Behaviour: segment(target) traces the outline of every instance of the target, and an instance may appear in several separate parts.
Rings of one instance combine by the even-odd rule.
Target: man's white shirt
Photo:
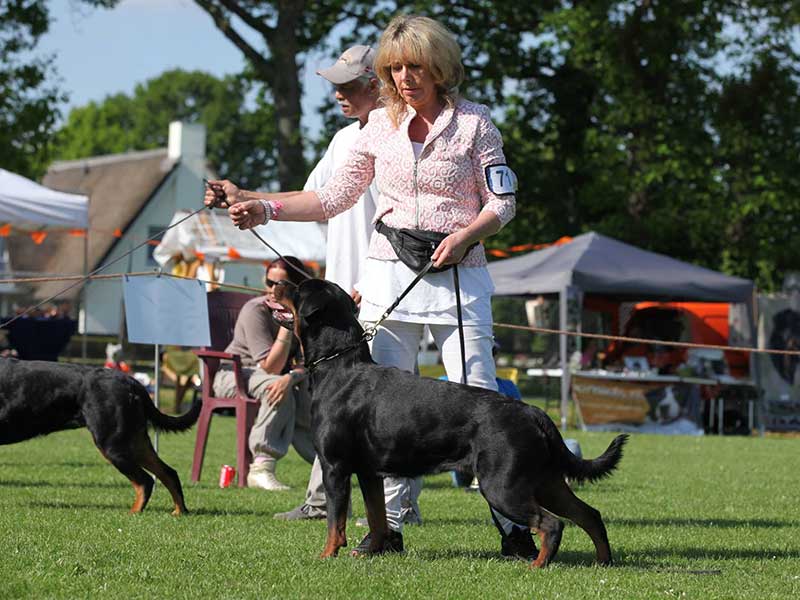
[[[326,258],[326,279],[335,283],[349,293],[356,285],[363,272],[364,259],[367,255],[370,237],[374,229],[372,222],[375,212],[375,203],[378,193],[374,181],[353,207],[342,213],[328,220]],[[310,175],[304,187],[306,191],[320,189],[347,159],[353,145],[360,135],[360,123],[356,121],[335,134],[322,158],[317,164]]]

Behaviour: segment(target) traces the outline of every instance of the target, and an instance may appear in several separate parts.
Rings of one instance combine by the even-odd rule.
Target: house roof
[[[42,182],[45,186],[60,191],[88,195],[89,201],[88,270],[92,270],[106,257],[118,239],[113,233],[117,230],[124,232],[176,165],[177,161],[168,159],[167,148],[68,161],[56,162],[49,168]],[[72,275],[84,273],[84,239],[65,233],[50,233],[40,245],[36,245],[28,236],[13,236],[7,239],[14,271]],[[35,297],[40,298],[49,297],[66,287],[64,281],[35,284]],[[75,298],[81,286],[77,286],[61,297]]]

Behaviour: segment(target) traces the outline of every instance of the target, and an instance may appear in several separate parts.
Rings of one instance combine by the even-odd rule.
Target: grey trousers
[[[310,476],[306,491],[305,504],[314,507],[326,510],[326,498],[323,480],[321,464],[317,456],[313,462]]]
[[[249,435],[249,448],[253,457],[268,456],[279,459],[287,454],[290,443],[309,464],[316,458],[310,428],[310,408],[311,402],[307,382],[302,382],[289,389],[285,398],[277,405],[270,405],[267,400],[268,384],[281,376],[270,374],[259,368],[253,369],[245,368],[244,372],[248,394],[260,401],[259,411]],[[214,379],[214,393],[220,396],[231,397],[235,392],[235,380],[233,372],[229,370],[219,370]]]

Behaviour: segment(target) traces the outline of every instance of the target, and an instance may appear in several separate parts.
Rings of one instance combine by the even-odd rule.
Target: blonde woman
[[[416,229],[443,235],[431,258],[436,269],[458,264],[468,384],[496,390],[490,298],[494,290],[481,240],[499,231],[514,215],[516,178],[506,164],[501,135],[491,121],[489,108],[463,99],[458,92],[464,76],[460,49],[453,35],[439,23],[427,17],[408,15],[395,17],[382,34],[374,68],[381,81],[382,108],[373,111],[347,161],[320,190],[272,194],[242,190],[229,181],[214,181],[206,193],[205,204],[226,200],[233,223],[243,229],[270,221],[307,221],[327,219],[350,208],[374,179],[378,188],[375,219],[379,227]],[[463,380],[453,277],[450,272],[435,272],[425,275],[380,327],[370,347],[375,362],[412,372],[424,326],[428,325],[439,348],[450,381]],[[417,275],[399,258],[387,236],[376,231],[372,235],[364,272],[358,287],[362,295],[360,320],[375,322]],[[403,551],[402,522],[421,522],[417,501],[421,480],[389,477],[384,479],[387,519],[391,531],[384,551]],[[529,559],[536,551],[528,528],[514,525],[495,512],[494,517],[502,536],[502,555]],[[368,554],[369,534],[353,553]]]

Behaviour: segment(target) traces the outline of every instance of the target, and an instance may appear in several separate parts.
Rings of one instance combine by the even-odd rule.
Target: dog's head
[[[681,405],[675,394],[672,385],[648,391],[645,395],[649,406],[648,416],[653,422],[662,423],[669,423],[677,419],[681,413]]]
[[[319,279],[310,279],[301,283],[295,292],[280,300],[282,305],[291,313],[295,333],[301,341],[306,359],[312,360],[329,352],[341,349],[345,343],[354,343],[356,333],[359,337],[363,331],[356,317],[358,309],[352,298],[344,290],[334,283]],[[284,326],[289,324],[284,320]]]

